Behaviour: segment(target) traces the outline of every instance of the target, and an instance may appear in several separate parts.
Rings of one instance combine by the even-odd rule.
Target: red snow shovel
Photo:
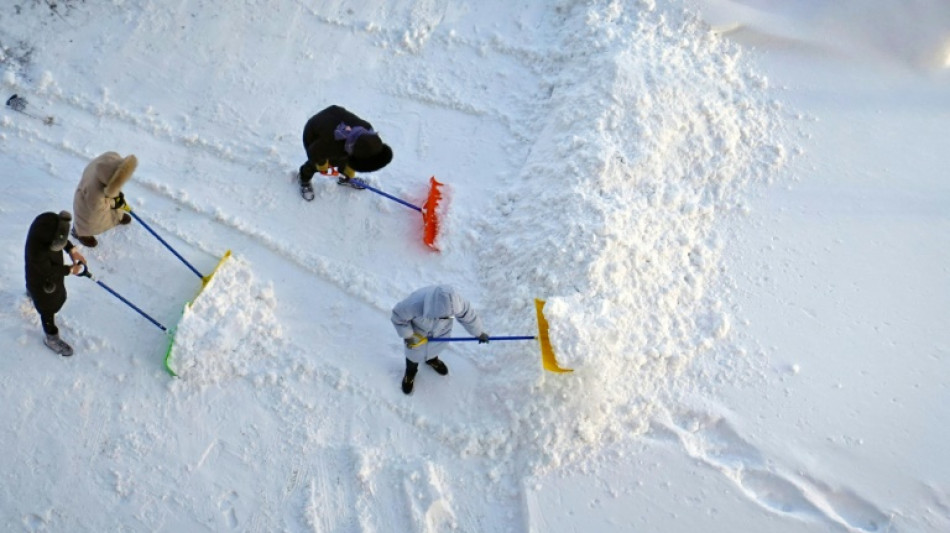
[[[439,226],[438,204],[442,198],[441,188],[444,184],[436,180],[433,175],[430,179],[430,188],[425,203],[420,207],[371,186],[364,181],[357,178],[350,178],[346,183],[354,185],[358,188],[364,188],[414,210],[420,213],[423,218],[423,242],[431,249],[438,251],[435,242],[438,236]],[[337,177],[341,175],[334,167],[332,170],[322,174],[329,177]]]

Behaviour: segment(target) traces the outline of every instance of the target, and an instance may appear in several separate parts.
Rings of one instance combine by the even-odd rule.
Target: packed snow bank
[[[768,100],[767,81],[750,70],[735,47],[712,35],[704,24],[681,11],[655,9],[650,1],[627,9],[615,1],[566,7],[560,35],[563,53],[553,56],[541,67],[553,91],[546,111],[527,127],[538,135],[518,179],[498,196],[498,208],[483,222],[491,240],[483,255],[485,284],[494,289],[492,304],[529,329],[532,297],[547,298],[546,314],[554,347],[561,365],[576,369],[575,375],[545,378],[538,398],[557,398],[557,410],[573,413],[555,428],[545,422],[534,429],[549,439],[576,441],[547,447],[553,454],[572,453],[578,443],[603,444],[624,435],[643,431],[650,406],[695,358],[727,335],[731,319],[718,294],[709,291],[719,276],[722,242],[716,227],[723,215],[742,208],[748,184],[766,181],[786,162],[787,150],[781,139],[782,108]],[[512,350],[504,363],[534,376],[537,363]]]

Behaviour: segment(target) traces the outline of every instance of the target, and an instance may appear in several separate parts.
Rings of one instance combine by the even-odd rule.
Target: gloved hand
[[[125,201],[123,192],[120,191],[118,196],[112,199],[112,209],[121,209],[127,205]]]
[[[487,332],[483,332],[482,334],[478,336],[478,344],[485,344],[489,343],[489,335]]]
[[[347,179],[351,179],[355,177],[355,170],[348,166],[349,165],[344,165],[343,169],[338,169],[341,174]]]
[[[417,333],[414,333],[412,337],[404,338],[404,343],[407,348],[414,349],[428,342],[428,338]]]
[[[83,255],[74,247],[69,253],[69,254],[74,266],[78,264],[84,264],[86,261]]]
[[[330,168],[329,161],[330,160],[327,160],[320,164],[321,165],[316,165],[316,168],[318,172],[325,175],[328,174]]]

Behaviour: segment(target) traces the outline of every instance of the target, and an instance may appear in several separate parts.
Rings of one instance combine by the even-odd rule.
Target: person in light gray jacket
[[[413,391],[414,380],[419,364],[423,361],[441,375],[448,375],[448,368],[439,358],[439,354],[446,348],[447,342],[427,342],[429,338],[445,337],[451,334],[454,316],[472,336],[477,337],[480,344],[489,342],[489,335],[484,330],[482,322],[467,300],[461,297],[450,285],[433,285],[416,290],[393,308],[391,319],[398,335],[404,340],[405,346],[406,368],[402,383],[402,389],[405,394],[409,394]]]

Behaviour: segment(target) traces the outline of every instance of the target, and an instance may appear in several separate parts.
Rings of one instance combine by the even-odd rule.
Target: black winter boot
[[[418,364],[406,359],[406,368],[402,383],[402,391],[407,395],[412,393],[414,385],[414,378],[418,369]]]
[[[300,186],[301,196],[307,201],[312,201],[315,196],[314,190],[311,181],[303,181],[299,172],[297,175],[297,180]]]
[[[426,361],[426,364],[435,370],[439,374],[443,376],[448,375],[448,369],[446,365],[437,357],[435,357]]]

